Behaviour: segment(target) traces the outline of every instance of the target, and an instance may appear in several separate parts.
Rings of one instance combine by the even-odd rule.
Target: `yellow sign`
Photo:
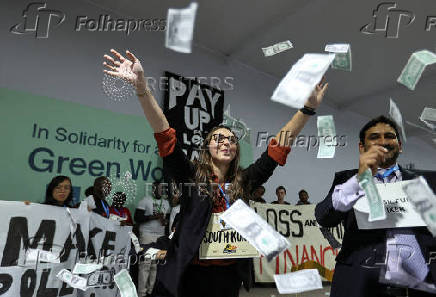
[[[221,213],[213,213],[210,220],[199,250],[199,259],[218,259],[241,258],[251,258],[260,256],[256,249],[237,232],[234,229],[226,228],[225,223],[218,218]]]

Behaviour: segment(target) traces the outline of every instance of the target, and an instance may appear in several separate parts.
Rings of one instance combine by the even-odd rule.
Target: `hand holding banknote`
[[[305,106],[315,109],[320,105],[323,99],[328,87],[328,83],[325,82],[325,78],[323,77],[322,79],[316,86],[308,100],[306,101]]]
[[[372,173],[372,175],[375,175],[379,166],[380,163],[384,162],[385,155],[388,151],[386,148],[380,145],[373,145],[367,150],[366,151],[362,144],[360,148],[359,167],[358,175],[361,176],[367,169],[371,169]]]

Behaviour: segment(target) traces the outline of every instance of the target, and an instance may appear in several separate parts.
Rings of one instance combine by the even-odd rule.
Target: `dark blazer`
[[[366,230],[359,230],[353,209],[347,212],[336,211],[333,207],[332,200],[332,194],[336,185],[344,183],[358,172],[358,169],[336,172],[333,183],[329,192],[325,199],[316,205],[315,212],[316,219],[321,226],[326,227],[333,227],[341,223],[344,225],[344,235],[341,250],[335,259],[337,263],[349,265],[374,265],[374,263],[383,263],[386,251],[386,229]],[[431,252],[436,252],[436,241],[426,227],[417,227],[412,229],[421,248],[422,253],[427,263]],[[416,171],[406,170],[400,167],[402,175],[402,180],[409,180],[421,175],[425,177],[430,187],[436,192],[436,172],[432,171]],[[351,283],[358,278],[362,278],[361,274],[349,275],[340,278],[336,278],[336,282]],[[436,282],[436,264],[434,261],[428,266],[433,277],[433,282]]]
[[[204,195],[200,195],[197,188],[193,185],[195,174],[195,166],[187,158],[185,154],[176,142],[174,151],[169,155],[163,158],[163,164],[177,184],[183,183],[182,190],[180,213],[180,219],[166,256],[167,263],[161,266],[158,272],[158,286],[163,286],[166,291],[177,297],[180,291],[180,284],[183,274],[188,266],[199,251],[199,247],[204,235],[212,213],[212,201],[210,197]],[[243,171],[242,178],[243,185],[249,192],[256,187],[265,183],[272,174],[278,163],[265,152],[255,162]],[[237,262],[237,270],[235,272],[243,282],[244,286],[247,290],[251,285],[252,280],[251,273],[251,259],[239,259]]]

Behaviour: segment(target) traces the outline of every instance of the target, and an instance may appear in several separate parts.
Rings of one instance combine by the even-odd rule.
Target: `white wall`
[[[106,97],[101,90],[103,54],[111,48],[122,50],[130,49],[141,59],[146,75],[158,78],[166,70],[186,76],[198,76],[233,77],[234,89],[225,92],[225,105],[230,104],[233,115],[244,120],[252,130],[252,139],[255,157],[259,156],[267,147],[255,147],[256,134],[262,130],[274,134],[291,117],[295,110],[270,101],[270,97],[279,80],[235,61],[230,60],[202,47],[196,46],[190,55],[179,54],[168,50],[164,47],[164,32],[137,32],[126,37],[124,33],[112,32],[75,32],[74,28],[77,15],[88,15],[96,18],[101,14],[111,14],[112,18],[118,17],[112,12],[108,12],[81,1],[49,1],[49,8],[60,10],[66,13],[67,17],[62,25],[51,30],[49,39],[36,39],[31,35],[17,35],[9,33],[9,28],[22,21],[21,13],[29,2],[20,0],[7,0],[0,3],[1,52],[0,59],[0,87],[25,91],[35,94],[43,95],[127,114],[143,114],[139,104],[133,97],[129,102],[121,103],[112,101]],[[297,191],[303,187],[308,191],[312,202],[320,201],[328,191],[335,171],[354,168],[358,165],[358,130],[368,119],[354,113],[336,110],[328,105],[328,94],[325,103],[317,114],[331,114],[335,117],[337,134],[347,136],[347,146],[337,150],[335,159],[316,159],[316,150],[294,147],[285,167],[277,169],[266,186],[266,200],[270,201],[275,200],[274,188],[279,185],[284,185],[288,191],[287,200],[294,204],[297,200]],[[436,169],[435,149],[415,138],[410,137],[404,147],[404,153],[399,160],[401,164],[412,162],[420,169]],[[306,135],[317,135],[315,116],[301,132]],[[388,103],[384,102],[379,106],[373,106],[381,114],[387,112]],[[155,96],[160,102],[163,92],[156,91]],[[151,16],[145,17],[165,18],[165,15]],[[340,88],[340,85],[331,85],[330,88]]]

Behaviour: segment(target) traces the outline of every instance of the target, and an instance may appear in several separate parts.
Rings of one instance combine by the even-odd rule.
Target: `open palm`
[[[104,66],[110,70],[104,69],[104,72],[115,77],[123,79],[127,81],[135,86],[137,90],[144,87],[144,81],[143,70],[142,66],[140,62],[132,52],[126,51],[127,59],[118,52],[111,48],[110,52],[117,58],[115,59],[110,56],[105,54],[104,57],[107,60],[103,62]]]

